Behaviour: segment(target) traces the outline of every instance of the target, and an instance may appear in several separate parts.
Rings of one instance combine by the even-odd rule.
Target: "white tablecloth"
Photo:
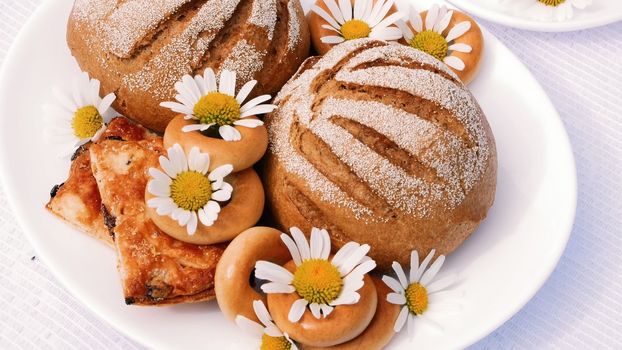
[[[544,87],[561,115],[570,136],[577,162],[579,185],[579,204],[573,233],[565,254],[549,280],[529,304],[503,326],[475,345],[473,349],[524,348],[576,348],[581,349],[622,348],[622,23],[586,31],[560,34],[538,33],[511,29],[490,23],[481,22],[526,64]],[[92,349],[136,349],[141,347],[95,316],[68,293],[37,258],[35,252],[16,223],[4,193],[0,187],[0,349],[27,348]],[[0,0],[0,64],[4,58],[17,32],[41,0]]]

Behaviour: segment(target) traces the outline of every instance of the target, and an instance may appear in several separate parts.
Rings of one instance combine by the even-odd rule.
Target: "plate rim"
[[[538,95],[542,95],[550,110],[554,112],[550,119],[556,124],[561,133],[561,141],[569,156],[569,166],[573,171],[568,174],[569,197],[567,212],[564,222],[563,232],[567,232],[563,244],[560,242],[555,252],[553,262],[542,275],[541,280],[534,284],[529,297],[517,302],[512,312],[508,312],[498,324],[493,324],[480,332],[474,332],[465,346],[469,346],[489,335],[504,324],[530,302],[548,280],[557,267],[570,239],[576,217],[578,189],[576,161],[567,131],[557,110],[537,79],[529,72],[538,89]],[[7,169],[7,156],[8,152],[0,147],[0,181],[6,194],[7,200],[16,220],[38,256],[55,278],[61,283],[62,287],[84,307],[95,314],[97,318],[114,329],[122,335],[143,346],[154,346],[154,344],[146,339],[113,323],[106,313],[97,306],[87,302],[87,297],[71,288],[72,284],[64,276],[53,264],[48,264],[48,259],[32,233],[25,214],[17,206],[16,190],[12,190],[5,175],[10,173]],[[7,87],[4,82],[8,73],[8,66],[13,66],[16,48],[31,29],[33,23],[37,22],[50,7],[57,6],[61,1],[43,1],[24,23],[15,37],[6,55],[0,70],[0,103],[5,99]],[[527,67],[493,34],[484,28],[484,32],[498,41],[502,48],[506,50],[528,71]],[[6,123],[7,118],[0,116],[0,130]],[[0,109],[5,108],[0,104]],[[453,3],[454,0],[446,0]]]
[[[501,25],[514,28],[537,32],[541,32],[556,33],[577,31],[605,26],[622,20],[622,10],[618,13],[613,12],[603,20],[591,19],[574,20],[562,22],[546,22],[523,18],[500,12],[477,5],[473,0],[446,0],[458,8],[482,19]]]

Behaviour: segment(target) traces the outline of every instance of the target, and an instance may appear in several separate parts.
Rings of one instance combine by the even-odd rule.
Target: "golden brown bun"
[[[459,52],[455,51],[451,52],[450,56],[454,56],[464,61],[465,67],[462,71],[449,67],[453,71],[457,74],[464,84],[470,83],[475,77],[479,70],[481,61],[483,56],[484,46],[484,40],[483,35],[479,26],[474,19],[466,14],[454,9],[452,17],[447,28],[442,34],[445,37],[456,24],[466,21],[471,22],[471,27],[467,32],[453,41],[452,44],[457,43],[463,43],[471,46],[472,51],[468,53]],[[424,24],[427,15],[427,11],[423,11],[421,14]],[[405,40],[401,39],[401,43],[406,44]]]
[[[334,31],[323,28],[322,25],[329,25],[329,23],[313,11],[310,11],[308,15],[309,30],[313,47],[318,54],[322,55],[329,51],[334,45],[321,42],[321,38],[325,36],[334,36],[339,34]],[[316,0],[314,4],[325,10],[329,15],[331,12],[326,4],[324,0]],[[385,16],[388,16],[398,11],[394,4]],[[378,0],[373,0],[374,5]],[[352,4],[355,0],[351,0]]]
[[[411,251],[415,249],[424,257],[433,248],[440,254],[451,253],[475,230],[485,217],[495,198],[497,159],[494,139],[487,121],[475,99],[454,73],[436,59],[410,47],[366,39],[347,42],[335,47],[315,64],[287,84],[277,98],[278,109],[266,117],[271,145],[267,154],[263,174],[268,206],[277,225],[282,229],[296,226],[309,233],[312,227],[326,228],[330,233],[335,250],[350,241],[371,244],[370,256],[377,261],[380,269],[387,270],[393,261],[408,264]]]
[[[372,278],[376,288],[378,299],[378,303],[376,312],[371,322],[364,332],[352,340],[341,344],[329,347],[315,347],[302,345],[302,350],[377,350],[381,349],[388,344],[395,334],[394,325],[400,311],[400,306],[387,302],[387,295],[393,291],[383,282],[380,279]]]
[[[293,303],[301,297],[297,293],[283,294],[268,294],[268,308],[276,325],[285,333],[300,343],[312,346],[323,347],[332,346],[352,340],[362,333],[368,326],[374,316],[378,302],[375,286],[369,275],[364,275],[364,285],[358,291],[360,299],[356,304],[335,306],[334,310],[325,318],[316,319],[307,307],[300,321],[292,323],[288,319],[288,315]],[[294,274],[295,271],[295,263],[291,261],[283,266]]]
[[[200,131],[184,132],[181,129],[185,126],[194,123],[189,120],[185,120],[183,115],[178,115],[167,126],[164,136],[164,147],[167,149],[171,147],[176,143],[180,144],[185,151],[189,152],[192,147],[198,147],[201,151],[210,155],[210,171],[222,165],[229,164],[233,165],[234,173],[250,167],[258,161],[264,155],[268,145],[268,140],[267,131],[264,125],[253,128],[238,126],[233,126],[239,131],[242,136],[241,141],[228,141],[218,138],[204,136]]]
[[[259,219],[263,212],[265,198],[262,183],[254,170],[250,168],[241,172],[233,174],[225,178],[225,181],[232,185],[234,189],[230,201],[221,209],[217,219],[212,226],[206,226],[199,221],[194,235],[188,235],[186,227],[180,225],[168,215],[158,215],[156,209],[147,206],[147,214],[160,229],[178,240],[189,243],[202,245],[220,243],[229,241],[245,230],[253,226]],[[145,203],[156,196],[145,190]]]
[[[310,43],[308,29],[301,6],[297,0],[239,0],[225,1],[173,0],[168,1],[132,0],[120,2],[116,0],[76,0],[68,21],[67,40],[72,53],[82,69],[101,81],[102,92],[115,92],[117,96],[113,106],[119,112],[154,130],[162,132],[175,113],[158,105],[164,101],[173,101],[175,96],[174,84],[185,74],[202,74],[206,68],[236,70],[238,88],[247,81],[255,79],[259,82],[250,97],[266,94],[275,94],[289,78],[308,55]]]
[[[237,314],[259,322],[253,309],[252,302],[256,300],[261,300],[266,304],[266,297],[253,289],[249,283],[250,279],[255,267],[255,263],[259,260],[269,261],[281,265],[285,263],[291,259],[291,254],[280,238],[281,232],[275,229],[266,227],[253,227],[241,233],[229,244],[217,266],[215,278],[215,288],[216,296],[220,309],[228,320],[234,320]]]

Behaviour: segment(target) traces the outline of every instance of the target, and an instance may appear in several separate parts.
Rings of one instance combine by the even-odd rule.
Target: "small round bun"
[[[304,313],[301,319],[295,323],[288,321],[288,314],[293,303],[301,297],[297,293],[283,294],[268,294],[268,307],[276,325],[284,332],[297,341],[303,344],[319,347],[325,347],[337,345],[354,339],[367,328],[375,314],[378,300],[377,299],[376,289],[371,277],[365,275],[363,280],[364,284],[358,291],[360,298],[358,303],[351,305],[339,305],[325,318],[316,319],[308,309]],[[293,273],[295,269],[294,261],[290,261],[284,267]]]
[[[309,54],[310,42],[307,23],[299,0],[255,0],[203,1],[174,0],[160,1],[130,0],[75,0],[66,29],[68,46],[82,70],[100,80],[103,93],[114,92],[117,97],[113,105],[117,111],[151,129],[162,133],[175,113],[160,106],[160,102],[173,101],[176,94],[174,86],[185,75],[202,75],[206,68],[213,68],[217,76],[224,69],[237,72],[237,89],[250,80],[259,81],[249,98],[265,94],[275,95]]]
[[[199,221],[195,235],[188,235],[186,227],[181,226],[168,215],[159,215],[154,208],[147,206],[147,214],[160,229],[169,235],[183,242],[201,245],[220,243],[229,241],[245,230],[256,224],[262,214],[264,206],[264,192],[262,184],[254,169],[250,168],[230,175],[224,179],[234,188],[230,201],[221,209],[217,219],[212,226],[205,226]],[[149,191],[145,191],[145,198],[146,202],[155,197]]]
[[[486,118],[473,95],[447,66],[433,57],[408,46],[361,38],[340,44],[302,71],[285,86],[275,101],[279,108],[265,117],[271,143],[263,164],[263,178],[270,212],[278,228],[300,227],[306,233],[313,227],[326,227],[331,234],[332,245],[335,250],[352,241],[372,246],[369,256],[377,262],[380,270],[389,270],[394,260],[408,266],[411,250],[417,250],[423,257],[433,249],[445,256],[461,245],[485,218],[495,198],[497,161],[495,141]]]
[[[183,115],[178,115],[169,123],[164,134],[164,147],[167,149],[176,143],[180,144],[185,151],[189,152],[192,147],[198,147],[202,152],[210,154],[210,171],[224,164],[231,164],[236,172],[249,168],[258,161],[265,154],[268,144],[268,137],[266,129],[264,125],[253,128],[234,126],[242,136],[241,141],[226,141],[222,139],[203,135],[200,131],[184,132],[182,128],[193,123],[191,120],[186,120]],[[247,119],[256,119],[254,116]]]
[[[302,345],[302,350],[351,350],[374,349],[382,349],[388,344],[395,334],[394,326],[400,311],[400,306],[387,302],[387,295],[393,291],[383,282],[377,278],[372,278],[377,291],[378,303],[375,314],[371,322],[364,332],[350,341],[338,345],[327,347],[317,347]]]
[[[281,232],[275,229],[266,227],[253,227],[241,233],[230,243],[224,252],[216,268],[214,283],[217,302],[221,310],[227,319],[234,320],[236,316],[240,315],[252,320],[259,322],[253,309],[252,302],[256,300],[261,300],[266,304],[266,298],[252,287],[249,282],[255,267],[255,263],[259,260],[269,261],[281,265],[292,259],[289,251],[280,238]]]

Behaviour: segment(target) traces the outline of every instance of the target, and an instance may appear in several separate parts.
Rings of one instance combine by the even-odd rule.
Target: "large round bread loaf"
[[[115,92],[117,96],[114,106],[119,112],[154,130],[163,131],[175,113],[159,106],[160,102],[175,100],[174,84],[185,74],[201,74],[208,66],[218,71],[225,69],[237,71],[238,88],[248,80],[257,79],[259,83],[253,91],[253,95],[276,94],[309,54],[309,32],[299,0],[76,0],[68,22],[67,40],[72,53],[82,69],[101,81],[104,93]]]
[[[472,95],[449,68],[432,57],[410,47],[367,39],[345,42],[334,48],[321,58],[310,58],[293,79],[288,82],[276,99],[279,108],[267,117],[271,146],[265,163],[264,176],[268,203],[277,225],[284,229],[295,225],[310,233],[310,226],[328,228],[336,249],[351,240],[372,245],[371,256],[386,270],[394,260],[408,265],[411,250],[416,249],[423,258],[432,248],[443,254],[453,251],[473,232],[485,217],[494,200],[497,164],[495,142],[486,118]]]

